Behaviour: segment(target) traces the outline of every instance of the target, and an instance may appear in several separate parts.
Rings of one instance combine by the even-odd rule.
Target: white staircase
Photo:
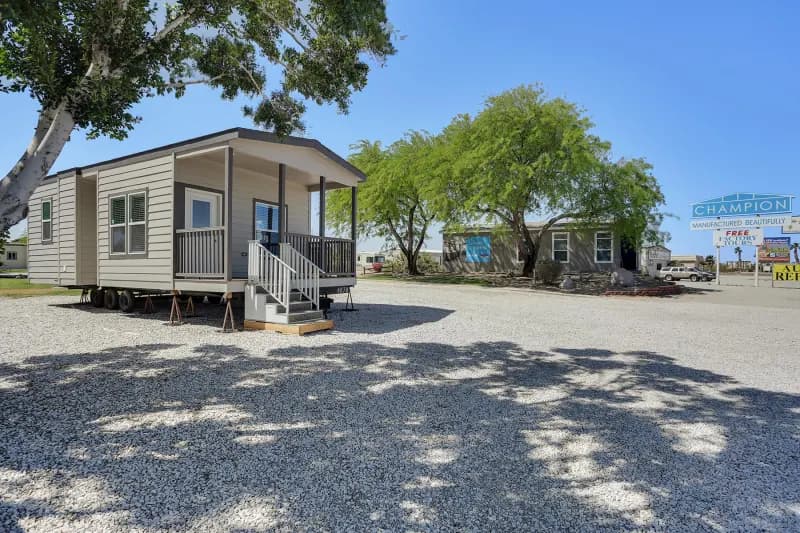
[[[257,329],[263,329],[258,324],[311,324],[315,326],[313,330],[324,329],[319,323],[323,321],[323,314],[319,307],[319,282],[321,271],[318,267],[288,244],[280,244],[280,257],[273,254],[258,241],[250,241],[248,255],[248,282],[245,289],[245,321],[251,323]]]

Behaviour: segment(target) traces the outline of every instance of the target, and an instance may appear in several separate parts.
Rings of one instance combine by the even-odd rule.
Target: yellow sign
[[[794,263],[796,264],[787,264],[779,265],[777,264],[773,265],[773,281],[800,281],[800,264]]]

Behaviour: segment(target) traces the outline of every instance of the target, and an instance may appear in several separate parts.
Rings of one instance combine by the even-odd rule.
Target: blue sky
[[[397,42],[398,54],[383,68],[374,70],[366,90],[354,97],[350,114],[342,117],[332,108],[310,107],[306,133],[345,155],[351,144],[363,138],[391,143],[412,128],[438,132],[457,113],[478,111],[486,97],[521,84],[541,82],[550,95],[564,97],[583,106],[596,125],[596,132],[613,143],[615,156],[644,157],[653,164],[667,199],[666,210],[680,217],[663,224],[673,237],[668,244],[674,254],[713,253],[710,233],[688,231],[689,203],[733,192],[800,194],[796,157],[800,150],[800,2],[560,2],[444,0],[389,0],[390,19],[404,39]],[[194,86],[183,99],[160,98],[146,101],[135,110],[144,119],[125,142],[104,139],[88,141],[77,131],[55,166],[64,169],[238,125],[250,126],[239,110],[243,102],[224,102],[211,90]],[[26,96],[1,95],[5,134],[0,140],[0,167],[9,168],[26,145],[35,121],[36,104]],[[441,234],[433,232],[429,248],[441,248]],[[371,240],[364,247],[378,247],[381,243]],[[731,249],[723,257],[734,258]]]

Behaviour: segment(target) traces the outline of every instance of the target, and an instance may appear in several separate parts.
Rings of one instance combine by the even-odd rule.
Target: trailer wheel
[[[126,313],[134,312],[136,301],[135,296],[131,290],[126,289],[119,293],[118,299],[118,303],[120,310]]]
[[[105,300],[104,291],[101,289],[92,289],[90,295],[91,302],[94,307],[99,308],[104,307]]]
[[[119,299],[118,293],[115,290],[111,289],[107,289],[104,296],[105,302],[105,307],[110,310],[118,309]]]

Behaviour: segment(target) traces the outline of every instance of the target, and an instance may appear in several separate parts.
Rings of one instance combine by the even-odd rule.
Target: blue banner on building
[[[491,238],[488,236],[474,236],[465,238],[466,250],[466,262],[471,263],[489,263],[491,260]]]
[[[692,218],[740,217],[786,213],[792,212],[792,196],[769,194],[737,193],[692,204]]]

